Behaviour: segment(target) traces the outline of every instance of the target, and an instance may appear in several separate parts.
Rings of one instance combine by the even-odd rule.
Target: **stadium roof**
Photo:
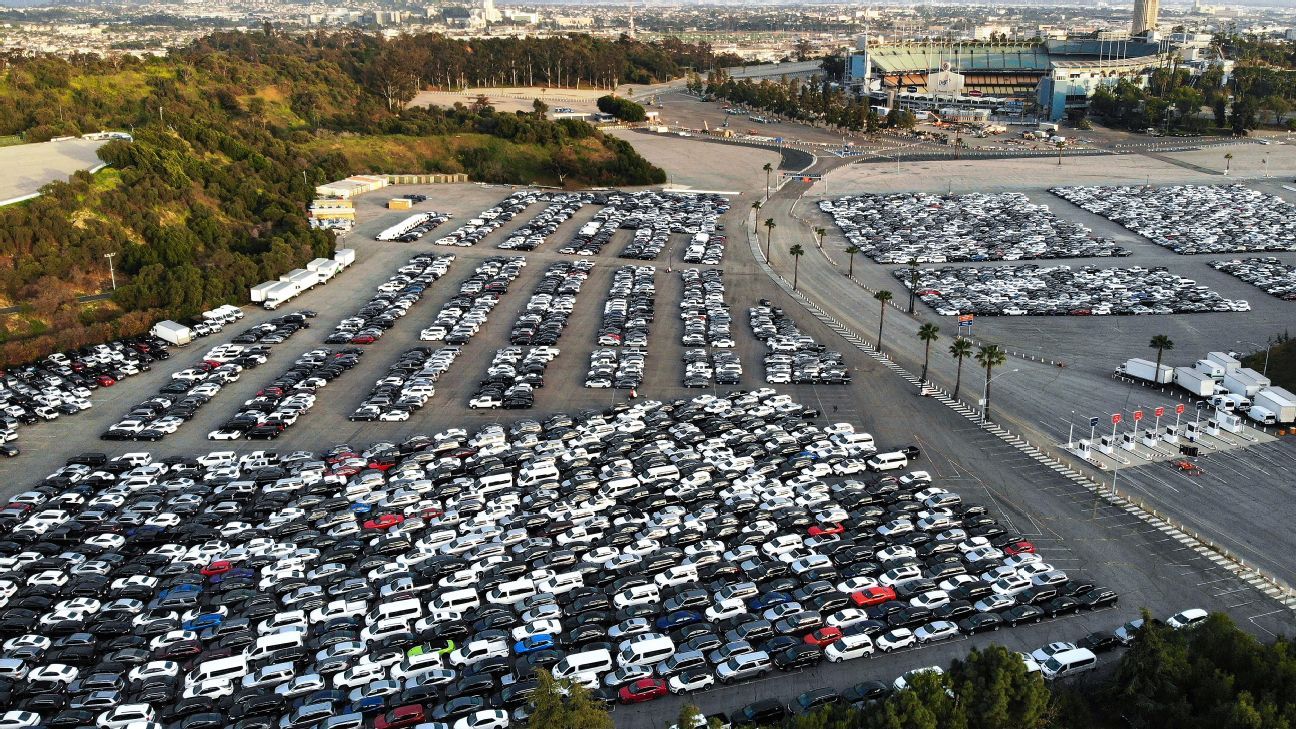
[[[1020,44],[949,44],[942,45],[918,44],[885,45],[869,48],[870,61],[876,69],[885,74],[935,70],[940,69],[943,62],[948,62],[953,68],[963,72],[982,70],[1004,71],[1017,70],[1047,71],[1050,67],[1049,53],[1044,45],[1024,43]]]

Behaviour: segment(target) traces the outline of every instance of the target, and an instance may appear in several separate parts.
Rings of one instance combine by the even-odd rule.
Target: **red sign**
[[[1137,410],[1133,412],[1133,417],[1136,422],[1141,421],[1144,415],[1142,410]]]
[[[1115,425],[1121,423],[1123,418],[1120,413],[1116,413],[1111,416],[1111,422]]]
[[[1161,417],[1164,415],[1165,409],[1163,406],[1158,406],[1160,407],[1155,408],[1154,413],[1156,417]]]
[[[958,317],[958,321],[961,323],[967,322],[969,323],[974,320],[974,314],[960,314]]]
[[[1185,405],[1181,403],[1176,406],[1175,410],[1176,414],[1182,414],[1185,410]]]

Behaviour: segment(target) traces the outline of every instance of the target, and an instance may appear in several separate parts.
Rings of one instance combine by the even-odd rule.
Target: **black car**
[[[1034,605],[1019,605],[1009,609],[1003,613],[1003,619],[1008,624],[1014,626],[1029,622],[1039,622],[1045,617],[1045,613],[1043,609]]]
[[[978,613],[958,621],[957,624],[960,632],[966,634],[973,634],[990,631],[997,630],[1004,624],[1004,620],[996,613]]]
[[[1114,591],[1108,588],[1099,587],[1081,595],[1076,598],[1080,605],[1084,609],[1096,609],[1115,606],[1118,601],[1118,596]]]
[[[842,700],[857,706],[872,704],[882,700],[889,696],[892,690],[890,686],[879,681],[866,681],[852,686],[841,693]]]
[[[781,721],[788,716],[787,708],[776,699],[763,699],[756,702],[746,705],[730,716],[733,726],[774,724]]]
[[[802,644],[788,648],[772,656],[773,664],[781,670],[788,671],[800,670],[816,665],[822,661],[823,655],[822,649],[817,646],[806,644]]]
[[[1088,634],[1077,643],[1078,647],[1087,649],[1095,653],[1105,652],[1115,649],[1121,645],[1119,640],[1112,632],[1103,632],[1099,631]]]

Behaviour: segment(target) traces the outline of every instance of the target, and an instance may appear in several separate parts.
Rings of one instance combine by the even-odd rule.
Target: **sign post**
[[[1113,427],[1112,435],[1113,445],[1115,444],[1115,439],[1117,432],[1117,428],[1118,424],[1122,422],[1123,417],[1121,413],[1116,413],[1111,416],[1111,420]]]
[[[1175,412],[1176,416],[1175,421],[1175,430],[1177,434],[1180,422],[1180,415],[1184,412],[1185,408],[1184,404],[1180,403],[1175,406]]]
[[[1165,409],[1163,406],[1157,406],[1154,411],[1155,416],[1154,431],[1159,433],[1159,422],[1160,418],[1164,415]]]
[[[1094,440],[1096,428],[1099,422],[1099,418],[1095,417],[1090,417],[1091,433],[1091,438],[1090,436],[1091,445]]]
[[[1138,435],[1139,422],[1143,419],[1144,415],[1142,409],[1133,411],[1132,432],[1136,439]]]
[[[973,326],[974,318],[974,314],[960,314],[958,317],[958,328],[960,337],[970,335]]]
[[[1195,420],[1195,425],[1199,425],[1200,421],[1201,412],[1205,409],[1206,401],[1197,401],[1195,404],[1196,415]]]

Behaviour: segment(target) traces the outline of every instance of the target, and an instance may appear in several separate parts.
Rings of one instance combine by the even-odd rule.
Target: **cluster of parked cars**
[[[375,293],[353,316],[342,319],[332,333],[324,340],[326,344],[370,344],[376,341],[421,299],[426,288],[445,274],[454,260],[454,255],[440,255],[420,254],[412,258],[385,282],[379,285]]]
[[[890,194],[863,194],[819,202],[820,209],[831,215],[849,243],[879,263],[902,264],[915,260],[921,263],[1103,256],[1129,256],[1130,252],[1106,238],[1095,237],[1087,227],[1055,216],[1046,205],[1034,204],[1023,193],[975,193],[959,195],[945,195],[926,193],[898,193]]]
[[[478,216],[467,221],[461,227],[447,235],[436,240],[435,244],[440,245],[464,247],[472,246],[502,226],[537,200],[548,199],[549,193],[542,193],[534,191],[519,191],[508,196],[495,206],[482,212]]]
[[[509,342],[514,345],[552,346],[557,343],[574,308],[576,298],[594,265],[592,261],[582,260],[573,262],[557,262],[550,265],[541,278],[528,302],[518,316],[510,333]]]
[[[735,345],[731,332],[732,318],[730,310],[724,299],[725,289],[722,269],[685,269],[680,272],[684,287],[680,303],[680,316],[684,326],[680,344],[686,347],[708,347],[720,349],[732,349]]]
[[[497,350],[490,363],[485,378],[480,381],[479,386],[468,406],[473,409],[487,408],[528,409],[534,407],[534,388],[544,387],[544,372],[548,365],[561,352],[557,347],[541,346],[532,348],[508,347]]]
[[[920,472],[855,480],[833,474],[868,437],[845,423],[822,427],[804,419],[807,409],[770,389],[668,402],[641,401],[596,411],[483,427],[471,436],[461,428],[362,449],[341,444],[317,453],[220,452],[155,460],[147,453],[76,456],[0,513],[0,699],[47,727],[124,726],[130,721],[256,729],[392,727],[432,721],[458,729],[500,728],[529,717],[538,668],[589,687],[603,700],[629,703],[873,653],[1115,602],[1115,594],[1049,566],[1028,542]],[[899,451],[870,458],[870,468],[903,471],[910,457]]]
[[[1156,187],[1132,186],[1054,187],[1051,192],[1088,211],[1112,220],[1158,244],[1184,255],[1196,254],[1259,251],[1296,251],[1296,232],[1292,228],[1293,207],[1279,197],[1263,193],[1240,184],[1215,186],[1177,185]]]
[[[1214,261],[1209,265],[1256,287],[1271,295],[1289,301],[1296,301],[1296,267],[1272,257],[1257,257],[1251,258]]]
[[[282,432],[297,422],[316,402],[315,392],[357,364],[364,351],[356,346],[339,349],[320,348],[308,351],[297,358],[288,370],[259,390],[254,397],[244,402],[238,412],[218,428],[208,433],[209,440],[236,440],[242,438],[261,440],[276,440]]]
[[[799,329],[793,319],[766,299],[761,299],[757,306],[749,308],[749,320],[754,336],[765,343],[767,352],[764,358],[765,377],[767,384],[850,384],[852,378],[840,352],[830,350]]]
[[[1094,266],[1073,267],[1027,264],[1018,266],[988,267],[948,267],[919,269],[915,283],[908,268],[897,268],[892,273],[905,287],[914,286],[918,297],[942,316],[965,314],[1016,316],[1027,315],[1133,315],[1249,311],[1251,306],[1244,300],[1230,300],[1191,279],[1171,273],[1164,267],[1101,268]]]
[[[619,228],[636,230],[634,238],[621,253],[622,257],[650,260],[659,255],[670,233],[689,234],[717,230],[719,217],[729,210],[728,200],[722,196],[708,193],[682,193],[657,191],[597,193],[592,202],[605,206],[560,249],[559,253],[589,256],[598,255]],[[641,233],[645,228],[651,232]]]
[[[402,422],[408,420],[412,411],[422,408],[435,393],[435,384],[457,357],[460,351],[458,347],[435,347],[417,346],[405,351],[389,368],[385,376],[379,379],[364,400],[347,418],[352,421],[369,421]]]
[[[685,349],[682,357],[684,364],[683,386],[687,388],[704,388],[716,385],[738,385],[741,379],[742,369],[740,360],[736,352],[719,350],[708,352],[705,348]]]
[[[654,318],[655,306],[655,266],[622,266],[615,270],[604,307],[601,324],[596,334],[596,344],[605,347],[646,347],[648,343],[649,325]]]
[[[586,388],[599,389],[612,388],[634,390],[642,384],[647,353],[645,349],[633,348],[614,349],[610,348],[597,348],[592,351],[584,385]]]
[[[561,224],[570,219],[591,197],[591,193],[559,193],[551,196],[549,205],[524,225],[511,233],[497,247],[508,250],[532,251],[541,245],[548,236],[553,234]]]
[[[523,256],[506,257],[494,256],[482,260],[471,275],[461,283],[459,293],[444,303],[431,325],[420,332],[420,339],[426,341],[444,341],[448,344],[459,346],[466,344],[484,326],[491,311],[527,262]]]
[[[683,254],[683,260],[687,263],[695,263],[707,265],[719,265],[723,257],[724,250],[727,239],[725,235],[718,233],[698,233],[692,237]]]

